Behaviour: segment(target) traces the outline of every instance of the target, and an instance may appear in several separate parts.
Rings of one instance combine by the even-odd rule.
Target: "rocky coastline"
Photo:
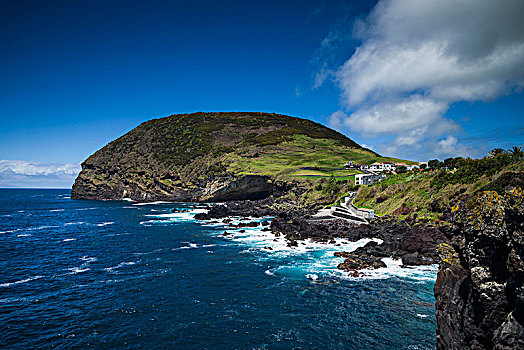
[[[524,194],[522,190],[516,189],[502,195],[489,191],[460,208],[455,206],[454,228],[447,232],[451,245],[440,247],[441,262],[434,290],[436,299],[437,333],[437,349],[524,349]]]
[[[343,238],[353,242],[366,238],[370,239],[377,238],[381,240],[382,244],[372,241],[352,252],[336,252],[337,256],[347,259],[337,267],[342,270],[355,272],[362,269],[386,267],[380,258],[390,257],[402,260],[402,264],[407,267],[414,266],[436,264],[440,261],[435,246],[448,241],[446,231],[450,229],[447,225],[436,226],[424,220],[419,220],[415,217],[404,220],[396,219],[392,217],[377,218],[367,225],[358,225],[341,219],[322,221],[312,220],[311,211],[294,207],[290,204],[281,203],[277,206],[272,198],[257,201],[239,201],[223,204],[205,205],[208,211],[194,216],[199,220],[225,220],[229,217],[233,216],[249,218],[272,216],[270,229],[275,236],[283,236],[286,240],[289,247],[298,246],[298,241],[309,239],[316,242],[336,244],[335,238]]]
[[[379,238],[383,243],[372,241],[352,252],[339,251],[334,254],[345,259],[338,267],[356,277],[362,276],[361,270],[386,267],[381,258],[401,259],[403,267],[434,264],[440,264],[434,291],[436,300],[437,332],[437,349],[519,349],[524,348],[524,192],[518,188],[500,196],[495,192],[486,192],[477,198],[471,198],[452,208],[450,215],[451,224],[436,224],[413,216],[403,220],[391,217],[376,218],[367,225],[356,225],[343,220],[311,221],[310,211],[293,207],[284,203],[277,207],[272,199],[257,201],[243,201],[208,206],[207,214],[197,214],[197,220],[224,220],[231,215],[248,219],[242,226],[250,226],[249,218],[272,216],[271,224],[265,221],[263,230],[271,230],[275,236],[283,236],[291,247],[298,246],[299,241],[308,239],[318,242],[335,244],[335,237],[355,241],[365,238]]]

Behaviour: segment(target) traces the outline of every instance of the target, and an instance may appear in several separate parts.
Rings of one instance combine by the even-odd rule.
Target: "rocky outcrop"
[[[364,149],[342,134],[312,121],[273,113],[238,112],[180,114],[147,121],[96,152],[82,163],[82,169],[72,188],[72,199],[117,199],[128,198],[139,201],[169,200],[174,201],[209,201],[256,200],[279,194],[283,186],[276,186],[276,180],[294,182],[288,177],[282,177],[281,174],[289,174],[289,170],[299,168],[305,158],[302,152],[320,153],[324,158],[339,157],[339,152],[350,152],[357,149],[360,155],[365,154],[372,158],[380,156],[372,151]],[[311,141],[315,141],[315,147],[310,147]]]
[[[486,192],[470,202],[463,208],[453,207],[455,218],[454,230],[449,233],[452,245],[440,245],[441,264],[434,289],[436,300],[437,332],[437,349],[524,349],[524,193],[518,188],[500,196],[495,192]]]
[[[201,201],[214,202],[218,202],[240,200],[253,200],[266,198],[273,194],[273,188],[274,188],[272,180],[268,176],[248,175],[237,177],[238,178],[218,179],[207,184],[200,199]]]
[[[334,238],[343,238],[354,241],[364,238],[378,238],[382,240],[382,244],[372,241],[350,254],[360,256],[364,265],[364,260],[370,262],[377,258],[390,257],[402,259],[404,265],[426,265],[438,263],[438,256],[436,248],[439,244],[447,241],[445,234],[446,226],[438,227],[414,221],[402,221],[389,218],[382,219],[378,218],[367,225],[356,225],[344,220],[316,221],[310,221],[306,218],[281,212],[271,223],[271,230],[278,235],[283,234],[288,241],[292,242],[309,238],[316,241],[335,243]],[[348,261],[348,265],[354,266],[354,262]],[[342,269],[347,269],[343,265]]]
[[[345,258],[345,261],[339,264],[336,268],[346,271],[353,271],[365,269],[373,269],[386,267],[386,264],[380,259],[374,256],[344,252],[335,252],[334,255],[338,257],[342,257]]]

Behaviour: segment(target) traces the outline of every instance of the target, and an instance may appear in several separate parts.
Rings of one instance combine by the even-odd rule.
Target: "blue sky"
[[[398,0],[364,1],[99,1],[22,1],[0,1],[0,119],[0,186],[49,187],[70,187],[78,169],[78,164],[99,148],[146,120],[171,114],[201,111],[267,111],[308,118],[335,128],[356,141],[385,155],[418,160],[461,155],[479,157],[495,147],[507,147],[524,144],[524,30],[522,1],[500,1],[494,6],[488,1],[471,2]]]

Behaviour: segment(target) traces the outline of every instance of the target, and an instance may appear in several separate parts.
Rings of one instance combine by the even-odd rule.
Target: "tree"
[[[422,163],[422,165],[421,163],[419,167],[422,171],[423,170],[427,168],[427,164],[425,163]]]
[[[464,158],[460,157],[456,157],[455,160],[455,168],[460,168],[466,165],[466,160]]]
[[[507,151],[501,148],[495,148],[489,152],[489,155],[496,157],[503,154],[507,154]]]
[[[509,152],[514,159],[519,159],[523,157],[524,155],[524,151],[523,147],[515,146],[509,150]]]
[[[407,167],[405,166],[398,166],[396,169],[397,174],[406,173],[407,171]]]
[[[444,161],[444,166],[448,169],[455,169],[455,163],[456,163],[454,158],[446,158]]]
[[[433,159],[428,162],[428,167],[431,169],[438,169],[440,166],[440,161],[437,159]]]

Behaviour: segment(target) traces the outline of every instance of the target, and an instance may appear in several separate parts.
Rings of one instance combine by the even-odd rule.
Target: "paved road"
[[[346,199],[343,204],[341,200],[341,208],[332,207],[321,209],[318,213],[313,216],[312,220],[323,220],[344,219],[348,221],[360,224],[364,223],[368,223],[367,219],[362,216],[358,214],[356,208],[351,204],[356,195],[356,192],[350,192],[347,197],[342,197]],[[351,218],[353,215],[354,219]]]

